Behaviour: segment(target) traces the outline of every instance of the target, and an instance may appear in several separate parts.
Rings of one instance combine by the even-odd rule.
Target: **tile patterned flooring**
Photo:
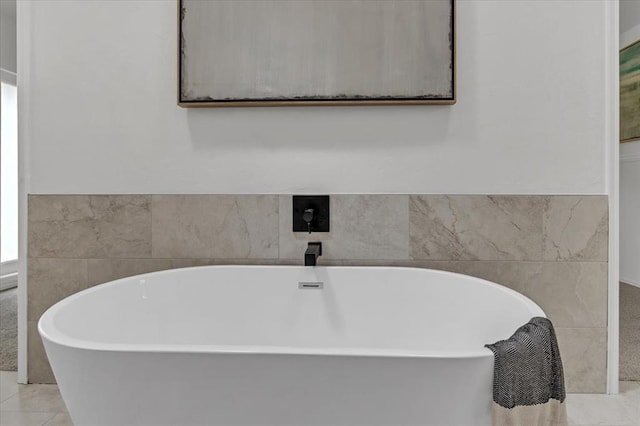
[[[56,385],[17,385],[17,372],[0,372],[0,426],[71,426],[72,424],[63,401]]]
[[[0,425],[7,426],[71,426],[72,424],[56,385],[16,385],[16,372],[0,372]],[[640,382],[621,382],[619,395],[584,394],[568,394],[567,399],[567,407],[570,425],[581,426],[593,426],[597,425],[612,426],[640,426]]]

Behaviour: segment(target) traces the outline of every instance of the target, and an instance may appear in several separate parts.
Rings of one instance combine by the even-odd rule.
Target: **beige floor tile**
[[[591,426],[597,425],[614,426],[638,426],[638,401],[627,393],[622,393],[617,395],[593,394],[568,394],[566,399],[567,405],[567,412],[570,425]]]
[[[17,372],[2,371],[0,374],[0,402],[3,402],[18,392],[17,376]]]
[[[589,426],[603,425],[610,426],[640,426],[640,382],[620,382],[620,395],[588,394],[567,394],[567,409],[570,425]],[[5,426],[13,425],[18,426],[26,425],[49,426],[71,426],[72,422],[66,411],[64,404],[55,385],[16,385],[17,393],[10,397],[0,405],[0,425]],[[3,373],[2,378],[13,376]]]
[[[73,424],[70,417],[67,413],[58,413],[58,414],[46,423],[45,426],[73,426]]]
[[[5,426],[42,426],[45,424],[56,415],[56,413],[40,412],[28,412],[6,411],[0,411],[0,425]]]
[[[0,411],[6,411],[44,412],[52,412],[57,413],[68,412],[56,385],[39,385],[33,384],[31,385],[19,385],[18,393],[9,398],[0,404]]]
[[[629,395],[635,398],[640,399],[640,381],[620,381],[619,386],[619,390],[621,394],[625,395]]]
[[[626,398],[630,400],[635,407],[635,421],[637,426],[640,426],[640,381],[631,382],[620,381],[620,393]]]

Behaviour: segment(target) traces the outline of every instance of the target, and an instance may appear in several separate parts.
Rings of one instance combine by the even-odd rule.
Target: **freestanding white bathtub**
[[[544,316],[542,310],[525,296],[496,284],[468,276],[425,269],[361,267],[213,266],[165,271],[131,277],[96,286],[66,298],[49,309],[39,320],[39,330],[64,399],[75,425],[367,425],[489,425],[491,420],[493,353],[482,345],[506,338],[533,316]]]

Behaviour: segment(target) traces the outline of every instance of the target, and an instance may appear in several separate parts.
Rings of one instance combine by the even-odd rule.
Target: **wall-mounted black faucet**
[[[329,232],[329,218],[330,208],[328,195],[294,195],[292,201],[293,207],[292,212],[293,232],[306,232],[310,234],[313,232]],[[309,242],[304,255],[304,262],[305,266],[316,266],[318,257],[322,255],[322,242]]]
[[[317,258],[322,255],[322,242],[309,242],[307,248],[305,252],[304,261],[305,266],[317,266]]]

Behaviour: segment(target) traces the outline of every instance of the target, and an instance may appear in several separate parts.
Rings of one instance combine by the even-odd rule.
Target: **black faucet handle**
[[[310,208],[306,209],[305,209],[302,216],[303,220],[307,223],[307,228],[310,235],[312,231],[312,226],[311,224],[314,219],[314,209]]]
[[[308,208],[304,210],[302,217],[305,222],[309,223],[313,220],[314,216],[314,209],[312,208]]]

